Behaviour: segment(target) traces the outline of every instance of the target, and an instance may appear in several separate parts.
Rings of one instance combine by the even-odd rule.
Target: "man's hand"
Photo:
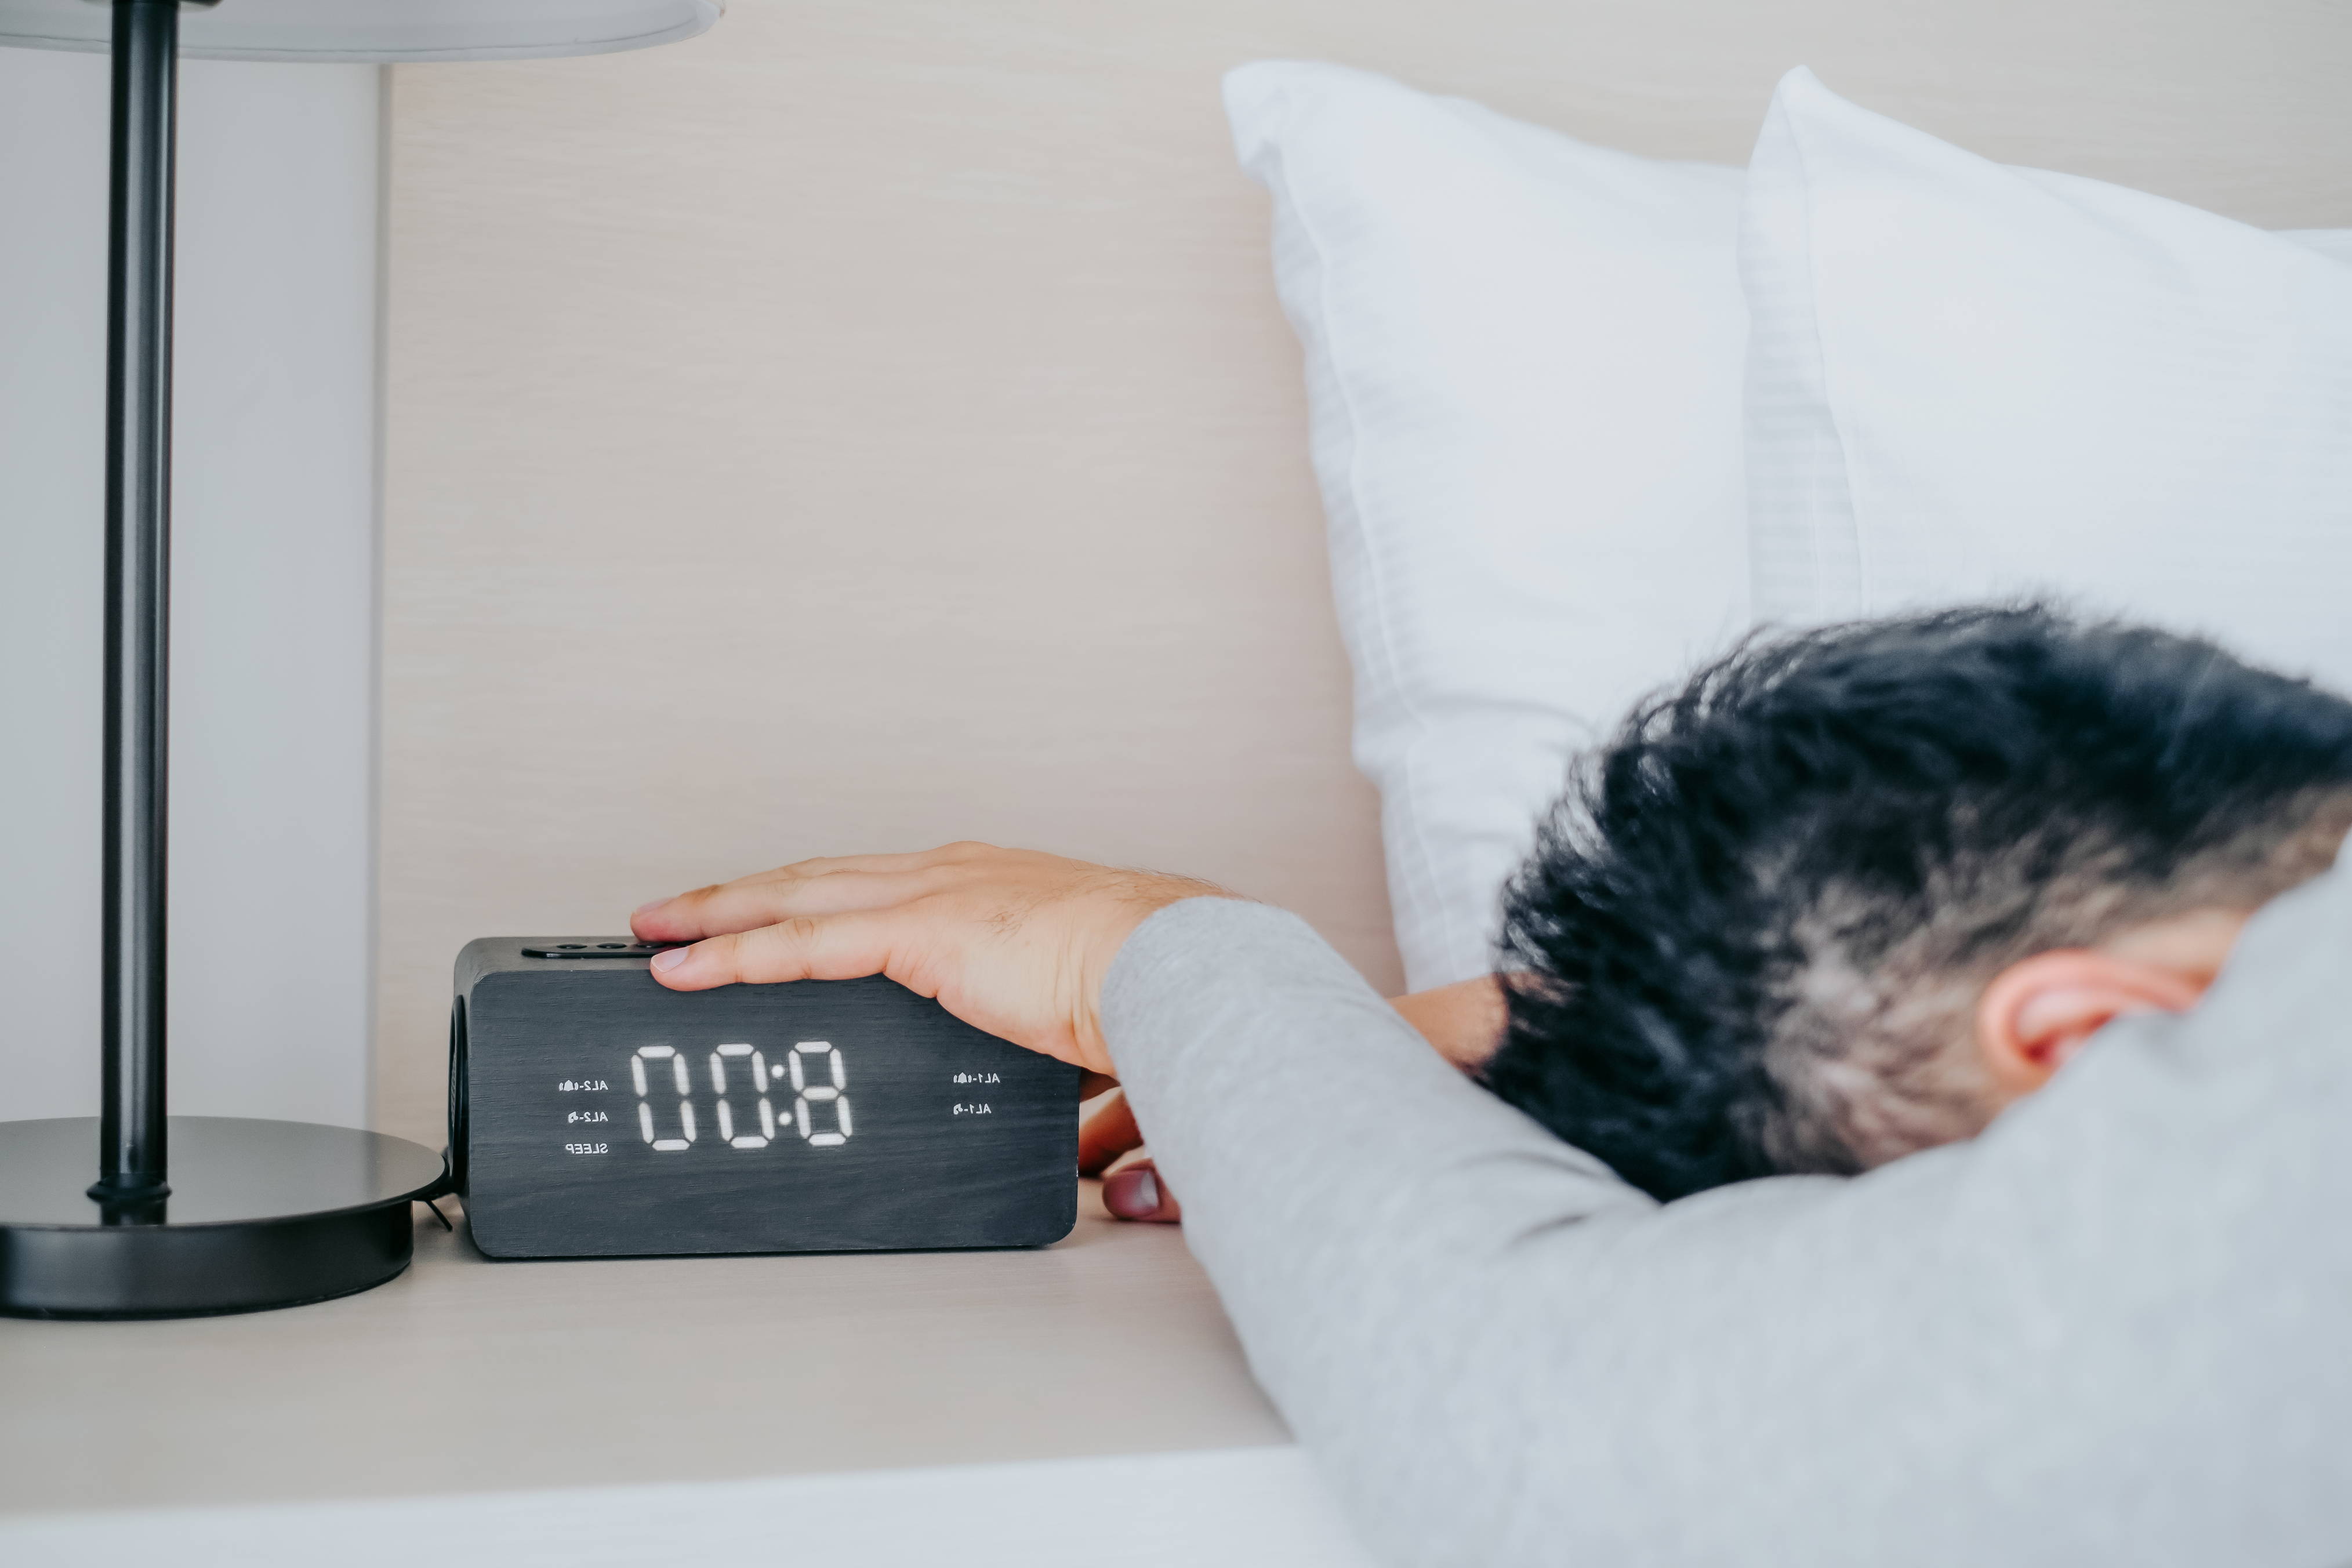
[[[639,940],[693,943],[656,955],[655,978],[675,990],[701,990],[734,983],[853,978],[879,973],[938,1001],[967,1023],[1087,1069],[1086,1094],[1108,1087],[1117,1074],[1098,1024],[1101,983],[1124,940],[1154,910],[1189,897],[1230,896],[1210,883],[964,842],[921,853],[814,859],[646,904],[630,922]],[[1394,1005],[1447,1058],[1466,1068],[1483,1062],[1499,1038],[1503,1004],[1491,976],[1397,999]],[[1180,1209],[1146,1160],[1108,1173],[1105,1202],[1121,1217],[1176,1220]],[[1097,1113],[1081,1132],[1080,1169],[1097,1175],[1142,1142],[1123,1096]]]
[[[700,990],[739,982],[768,983],[884,974],[981,1029],[1102,1076],[1115,1073],[1097,1018],[1103,978],[1128,935],[1156,910],[1191,897],[1232,895],[1204,882],[961,842],[921,853],[814,859],[647,904],[631,918],[639,940],[693,943],[655,956],[654,977],[674,990]]]

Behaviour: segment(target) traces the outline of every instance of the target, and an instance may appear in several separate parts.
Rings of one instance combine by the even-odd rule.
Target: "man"
[[[886,973],[1004,1037],[1123,1079],[1261,1380],[1388,1555],[1422,1563],[2334,1563],[2352,1557],[2352,867],[2319,878],[2352,815],[2352,706],[2189,641],[2025,610],[1963,612],[1812,634],[1743,652],[1637,716],[1601,756],[1507,901],[1505,1043],[1475,1087],[1295,919],[1192,882],[975,847],[803,865],[646,908],[641,936],[695,941],[660,971],[672,986]]]

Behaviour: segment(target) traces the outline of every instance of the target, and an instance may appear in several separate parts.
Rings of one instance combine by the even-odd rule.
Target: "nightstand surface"
[[[1251,1380],[1225,1317],[1176,1228],[1109,1222],[1088,1183],[1077,1230],[1060,1245],[1034,1251],[489,1263],[420,1207],[415,1265],[383,1288],[281,1312],[156,1322],[0,1322],[0,1516],[716,1481],[1287,1444],[1286,1428]]]

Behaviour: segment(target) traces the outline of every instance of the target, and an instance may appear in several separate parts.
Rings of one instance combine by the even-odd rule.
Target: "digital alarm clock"
[[[494,1258],[1037,1247],[1066,1237],[1076,1220],[1079,1069],[992,1037],[887,978],[734,985],[701,992],[671,992],[651,978],[648,944],[596,938],[475,940],[457,957],[452,1016],[449,1118],[452,1173],[478,1248]]]

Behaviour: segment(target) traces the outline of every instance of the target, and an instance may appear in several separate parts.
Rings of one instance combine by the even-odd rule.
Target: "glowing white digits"
[[[719,1046],[709,1057],[709,1068],[712,1090],[717,1100],[716,1115],[719,1140],[737,1150],[755,1150],[767,1147],[775,1135],[775,1121],[772,1102],[766,1093],[770,1075],[762,1055],[748,1044],[737,1043]],[[737,1134],[727,1092],[725,1058],[750,1057],[751,1089],[756,1095],[760,1132]]]
[[[709,1053],[708,1069],[719,1143],[736,1150],[767,1149],[779,1136],[779,1121],[770,1092],[772,1081],[788,1077],[795,1098],[791,1117],[781,1124],[817,1149],[845,1144],[854,1132],[843,1053],[826,1041],[796,1044],[783,1065],[771,1067],[762,1052],[747,1043],[721,1044]],[[657,1152],[686,1151],[698,1141],[697,1115],[690,1099],[692,1080],[686,1057],[673,1046],[642,1047],[632,1055],[629,1070],[636,1094],[638,1124],[644,1142]],[[757,1132],[751,1130],[750,1111],[740,1127],[729,1093],[729,1059],[743,1060],[750,1075],[749,1090],[756,1103]],[[657,1137],[652,1096],[674,1089],[678,1099],[678,1136]],[[812,1119],[811,1104],[832,1107],[831,1128],[819,1128]]]
[[[657,1152],[683,1151],[690,1146],[697,1138],[696,1118],[689,1100],[690,1076],[684,1058],[670,1046],[647,1046],[634,1052],[630,1064],[634,1088],[638,1097],[638,1119],[643,1140]],[[657,1139],[648,1095],[650,1088],[646,1063],[667,1060],[678,1100],[681,1137]]]
[[[800,1135],[813,1147],[833,1147],[845,1143],[853,1132],[850,1100],[845,1094],[845,1071],[842,1053],[827,1042],[798,1042],[789,1058],[791,1082],[795,1094],[794,1117]],[[836,1123],[832,1131],[812,1131],[811,1102],[832,1104]],[[830,1084],[810,1085],[805,1062],[811,1056],[826,1058]]]

